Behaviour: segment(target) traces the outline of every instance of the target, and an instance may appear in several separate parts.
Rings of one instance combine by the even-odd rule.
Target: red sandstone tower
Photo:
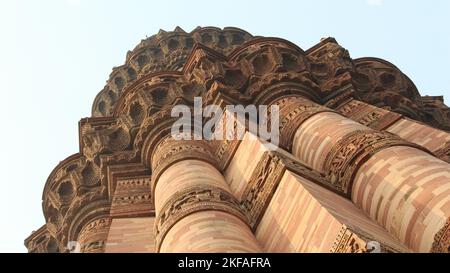
[[[383,252],[449,252],[450,180],[450,109],[444,105],[442,97],[422,97],[412,81],[390,62],[375,58],[354,59],[331,37],[305,51],[284,39],[255,37],[240,29],[196,28],[190,34],[177,27],[172,33],[163,31],[143,41],[127,55],[125,64],[114,69],[105,87],[94,100],[91,117],[79,121],[79,152],[66,158],[52,171],[45,185],[42,202],[46,223],[24,240],[29,252],[371,252],[378,245]],[[202,97],[204,105],[278,105],[280,110],[280,147],[274,151],[267,148],[260,139],[247,132],[243,140],[208,141],[204,140],[174,140],[169,130],[177,118],[171,117],[172,106],[180,104],[193,105],[193,97]]]

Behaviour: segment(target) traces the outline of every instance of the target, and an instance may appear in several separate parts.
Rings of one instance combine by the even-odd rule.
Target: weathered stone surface
[[[61,161],[50,174],[44,188],[42,203],[46,224],[26,239],[25,243],[30,252],[71,252],[70,242],[78,241],[83,252],[128,251],[310,251],[365,252],[368,238],[381,238],[386,251],[448,251],[448,216],[450,212],[448,187],[449,165],[443,161],[450,162],[450,110],[443,102],[442,97],[423,97],[409,78],[389,62],[375,58],[352,59],[348,51],[331,38],[325,39],[306,51],[284,39],[258,37],[236,28],[197,28],[189,33],[177,27],[174,31],[163,31],[143,41],[127,54],[125,64],[114,68],[106,85],[94,100],[91,117],[79,121],[79,152]],[[170,142],[168,138],[171,126],[176,119],[170,115],[174,105],[183,104],[192,108],[194,97],[202,97],[204,104],[280,105],[281,115],[280,119],[281,147],[276,153],[267,153],[262,144],[244,140]],[[286,220],[287,211],[277,205],[291,189],[298,195],[299,204],[284,204],[291,212],[303,208],[321,212],[334,222],[330,230],[314,217]],[[275,248],[271,234],[283,229],[305,241],[279,248]],[[351,201],[362,207],[369,218],[362,217],[357,209],[346,222],[340,210]],[[307,227],[299,230],[289,225],[270,232],[266,229],[278,219],[292,223],[304,223]],[[314,193],[317,187],[331,195],[337,207],[335,211]],[[217,236],[228,241],[222,245],[199,236]],[[149,241],[139,242],[120,233],[121,228],[138,238]],[[181,233],[190,238],[183,243],[177,243],[176,239]],[[166,178],[171,175],[181,180],[172,185]],[[358,219],[364,221],[365,230],[357,230]],[[312,226],[318,226],[319,234],[308,233]],[[400,241],[392,239],[381,231],[381,227]],[[402,174],[396,178],[388,175],[394,171]],[[439,180],[432,172],[439,168]],[[227,228],[216,230],[224,221]],[[229,232],[234,232],[240,236],[227,237]],[[421,185],[411,185],[415,178]],[[299,196],[310,196],[307,202]],[[289,178],[282,178],[287,173],[293,173]],[[314,236],[324,236],[322,242]],[[425,207],[419,203],[430,201]],[[199,230],[188,229],[189,224]]]

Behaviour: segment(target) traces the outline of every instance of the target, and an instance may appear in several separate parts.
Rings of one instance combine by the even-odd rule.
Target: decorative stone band
[[[218,187],[201,185],[188,188],[178,192],[165,203],[158,214],[155,222],[156,228],[156,249],[159,250],[166,234],[179,220],[193,213],[208,210],[214,210],[227,212],[240,218],[244,223],[248,223],[248,218],[242,211],[239,201],[230,193]]]
[[[241,206],[249,219],[249,223],[253,231],[256,231],[260,221],[272,199],[285,172],[288,171],[327,188],[333,190],[338,193],[329,182],[324,175],[312,169],[296,159],[292,155],[275,151],[269,151],[264,153],[253,173],[246,188],[241,202]],[[379,237],[375,238],[374,236],[354,227],[343,225],[342,229],[333,246],[330,252],[370,252],[374,249],[368,248],[367,243],[371,241],[379,242],[380,246],[382,252],[402,252],[390,243],[381,241]]]
[[[330,252],[335,253],[361,253],[370,252],[367,248],[367,242],[360,238],[355,232],[350,229],[345,225],[342,225],[341,229],[338,236],[337,236],[336,240],[330,250]]]
[[[338,186],[331,184],[325,175],[304,164],[289,154],[289,156],[280,154],[281,153],[274,152],[277,156],[281,158],[282,163],[285,167],[288,170],[310,181],[320,185],[339,195],[344,195]]]
[[[105,245],[107,238],[111,221],[109,217],[102,217],[92,221],[83,227],[78,237],[78,242],[80,245],[80,251],[83,253],[104,253]]]
[[[241,203],[244,210],[249,218],[249,224],[253,231],[255,231],[270,201],[273,196],[285,170],[285,167],[281,164],[279,157],[275,156],[268,152],[266,152],[262,157],[253,173],[245,190],[243,196]]]
[[[112,199],[110,214],[111,217],[140,217],[154,215],[154,206],[151,199],[151,177],[147,176],[138,177],[119,179]]]
[[[450,141],[446,142],[441,148],[434,152],[435,156],[440,159],[448,163],[450,163]]]
[[[356,130],[346,135],[339,141],[333,147],[326,157],[325,163],[326,177],[334,187],[338,189],[346,196],[350,198],[353,179],[361,165],[367,161],[372,155],[385,148],[396,146],[410,146],[424,151],[430,154],[430,152],[421,146],[408,142],[393,134],[388,132],[371,130]]]
[[[390,253],[404,253],[406,249],[399,249],[395,247],[391,244],[383,241],[379,237],[375,238],[370,234],[359,228],[355,226],[350,226],[343,224],[339,233],[329,252],[336,253],[369,253],[373,252]]]
[[[177,140],[169,136],[160,141],[151,158],[152,172],[152,191],[153,195],[158,180],[163,172],[172,165],[180,161],[190,159],[194,159],[207,162],[218,168],[217,160],[214,154],[212,153],[210,145],[206,140]]]
[[[234,138],[232,140],[228,140],[225,136],[223,140],[212,140],[211,142],[212,148],[217,159],[219,166],[219,171],[223,171],[227,168],[239,146],[241,140]],[[228,119],[230,114],[227,110],[222,113],[222,121],[225,129],[227,125],[227,117]],[[233,131],[231,132],[236,132],[238,124],[236,117],[237,116],[233,116]]]
[[[335,111],[328,108],[315,103],[307,99],[300,97],[284,97],[274,102],[272,105],[278,105],[280,108],[280,145],[283,149],[290,151],[292,150],[292,145],[296,131],[301,125],[305,121],[316,114],[323,112],[333,112]]]
[[[402,115],[397,113],[386,110],[357,100],[351,100],[346,103],[338,107],[336,111],[344,116],[349,118],[375,130],[383,130],[387,128],[402,118]]]
[[[252,174],[248,184],[244,192],[243,197],[241,202],[241,206],[248,216],[251,228],[255,231],[281,180],[286,170],[288,170],[311,181],[319,184],[325,187],[330,188],[327,181],[324,176],[293,158],[288,155],[273,151],[271,152],[265,152],[261,158]]]
[[[445,224],[441,230],[436,234],[434,240],[431,250],[431,252],[436,253],[450,253],[450,218],[448,218]]]

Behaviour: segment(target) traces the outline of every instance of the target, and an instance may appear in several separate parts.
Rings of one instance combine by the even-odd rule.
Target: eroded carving
[[[203,186],[190,187],[182,190],[173,195],[163,206],[159,212],[155,223],[157,240],[156,245],[158,250],[165,236],[172,226],[181,219],[192,213],[207,210],[223,211],[236,216],[243,220],[244,224],[248,222],[246,215],[242,212],[239,201],[230,193],[218,187],[201,185]]]
[[[256,230],[257,226],[275,191],[280,181],[285,170],[284,166],[280,162],[280,158],[269,153],[265,153],[252,174],[250,181],[243,194],[244,197],[241,202],[242,206],[249,218],[249,223],[253,230]]]
[[[450,163],[450,140],[443,145],[436,151],[434,152],[435,156],[448,163]]]
[[[356,130],[343,137],[332,149],[328,154],[325,163],[325,167],[327,179],[341,191],[341,192],[350,197],[353,179],[359,167],[371,157],[375,153],[383,149],[395,146],[408,146],[420,149],[428,152],[425,148],[406,141],[395,135],[388,132],[384,132],[371,130]]]
[[[356,100],[352,100],[335,110],[339,113],[366,126],[376,130],[383,130],[387,128],[403,117],[400,114],[370,105],[366,103]]]
[[[450,253],[450,219],[449,217],[444,225],[435,236],[433,244],[431,250],[431,252],[436,253]]]
[[[141,216],[147,216],[153,214],[154,207],[151,196],[151,177],[132,177],[134,178],[118,179],[116,187],[112,200],[110,213],[112,217],[128,216],[133,215],[134,217]]]
[[[107,236],[109,231],[109,228],[111,221],[109,217],[101,217],[103,218],[96,219],[92,221],[83,227],[80,232],[78,238],[78,242],[80,245],[80,251],[83,253],[103,253],[106,245]]]
[[[333,108],[338,108],[350,115],[357,115],[359,122],[380,130],[397,117],[394,113],[385,115],[377,111],[369,112],[350,107],[350,113],[344,105],[353,98],[396,112],[445,130],[450,130],[450,111],[441,97],[421,97],[412,82],[394,66],[382,60],[370,58],[352,60],[346,50],[333,39],[327,39],[306,52],[290,42],[276,38],[258,38],[238,29],[199,28],[189,33],[177,28],[171,32],[164,31],[143,41],[132,51],[128,53],[125,65],[115,68],[107,84],[94,101],[92,118],[80,120],[80,153],[70,157],[59,164],[50,175],[44,190],[43,205],[46,222],[46,231],[54,241],[50,241],[48,249],[52,250],[56,243],[62,250],[69,239],[75,239],[80,231],[79,219],[96,210],[108,211],[112,201],[120,203],[120,198],[114,200],[113,196],[118,178],[111,174],[117,165],[126,168],[129,175],[149,175],[152,155],[158,144],[170,131],[170,127],[175,119],[169,116],[173,105],[182,103],[190,106],[194,96],[202,96],[205,103],[221,100],[236,104],[270,104],[279,99],[291,96],[303,97],[315,102],[304,106],[284,102],[280,104],[284,110],[282,125],[283,147],[289,149],[295,129],[308,117],[321,111],[332,111],[319,105],[325,104]],[[156,174],[177,160],[190,155],[207,161],[224,169],[238,146],[238,141],[226,141],[210,145],[186,143],[178,147],[168,145],[166,150],[156,157],[163,159],[163,163],[152,163],[156,166],[152,171]],[[333,169],[326,175],[335,182],[327,188],[345,193],[349,183],[349,162],[342,157],[349,155],[352,162],[361,162],[367,156],[391,142],[398,144],[397,140],[381,137],[381,142],[372,148],[353,143],[341,143],[328,160]],[[284,168],[297,169],[298,173],[305,173],[325,185],[326,179],[301,164],[291,163],[280,156]],[[449,163],[448,144],[434,154]],[[131,198],[136,201],[140,198],[146,203],[148,195],[137,195]]]
[[[330,250],[330,252],[335,253],[364,253],[369,251],[366,247],[367,243],[345,225],[342,225],[341,229],[338,236],[337,236],[336,240]]]

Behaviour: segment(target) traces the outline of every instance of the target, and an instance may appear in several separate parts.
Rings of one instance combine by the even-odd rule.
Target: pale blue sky
[[[0,252],[24,252],[23,241],[34,229],[38,229],[44,222],[41,207],[41,195],[47,177],[59,161],[78,151],[78,120],[90,115],[91,104],[97,92],[101,90],[113,66],[122,65],[127,51],[131,49],[143,38],[157,33],[160,28],[170,30],[178,25],[189,32],[197,26],[233,26],[245,29],[255,35],[283,37],[306,49],[317,43],[323,37],[334,36],[340,44],[348,49],[353,57],[373,56],[387,59],[396,65],[414,81],[422,95],[445,95],[446,103],[450,103],[450,79],[448,67],[450,63],[450,0],[421,1],[405,0],[370,0],[258,1],[230,0],[214,1],[64,0],[0,0],[0,84],[1,99],[0,116],[2,120],[0,138],[1,148],[0,175]]]

